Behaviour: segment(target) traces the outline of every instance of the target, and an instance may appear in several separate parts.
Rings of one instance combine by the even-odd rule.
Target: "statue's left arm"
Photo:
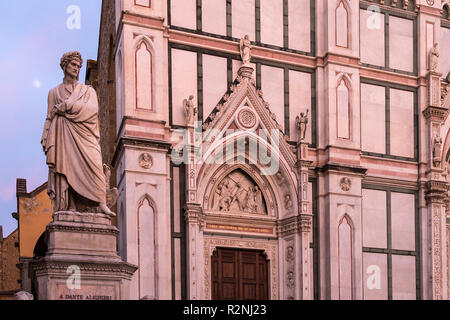
[[[55,103],[54,94],[53,89],[49,91],[48,98],[48,102],[47,107],[48,105],[47,111],[46,118],[42,135],[41,140],[41,144],[45,152],[45,147],[47,142],[47,138],[48,132],[51,124],[52,116],[51,118],[51,113]]]

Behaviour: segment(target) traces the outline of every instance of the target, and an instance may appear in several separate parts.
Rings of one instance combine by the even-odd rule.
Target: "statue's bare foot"
[[[99,207],[103,213],[112,217],[114,217],[117,215],[109,209],[105,204],[100,204]]]

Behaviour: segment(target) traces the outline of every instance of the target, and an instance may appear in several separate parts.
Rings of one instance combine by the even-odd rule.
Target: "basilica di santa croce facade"
[[[450,25],[448,0],[387,0],[383,1],[315,0],[103,0],[98,58],[88,62],[87,82],[96,89],[100,102],[100,123],[103,158],[113,169],[113,178],[120,195],[117,203],[118,249],[123,260],[138,267],[130,284],[130,297],[137,300],[145,296],[166,299],[449,299],[447,212],[448,208],[449,122]]]

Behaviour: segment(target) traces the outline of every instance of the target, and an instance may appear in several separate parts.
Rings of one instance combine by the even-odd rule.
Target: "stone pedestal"
[[[53,215],[53,222],[47,226],[46,234],[48,248],[45,257],[32,261],[31,266],[38,300],[120,300],[129,299],[129,283],[137,267],[122,261],[117,254],[117,237],[119,230],[111,224],[110,217],[104,214],[95,213],[58,212]]]

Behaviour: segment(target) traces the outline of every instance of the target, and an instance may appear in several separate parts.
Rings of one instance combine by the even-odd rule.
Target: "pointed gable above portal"
[[[256,88],[256,84],[252,76],[254,69],[250,64],[244,64],[239,68],[238,75],[228,90],[211,113],[205,120],[203,125],[204,135],[203,150],[207,150],[216,141],[227,136],[232,132],[251,132],[261,137],[261,132],[264,132],[268,138],[269,145],[274,133],[279,137],[279,150],[291,167],[293,168],[296,162],[294,146],[288,144],[289,137],[284,134],[282,126],[278,123],[276,115],[271,110],[269,103],[263,99],[263,94],[261,90]],[[279,119],[279,121],[284,121],[284,119]]]

